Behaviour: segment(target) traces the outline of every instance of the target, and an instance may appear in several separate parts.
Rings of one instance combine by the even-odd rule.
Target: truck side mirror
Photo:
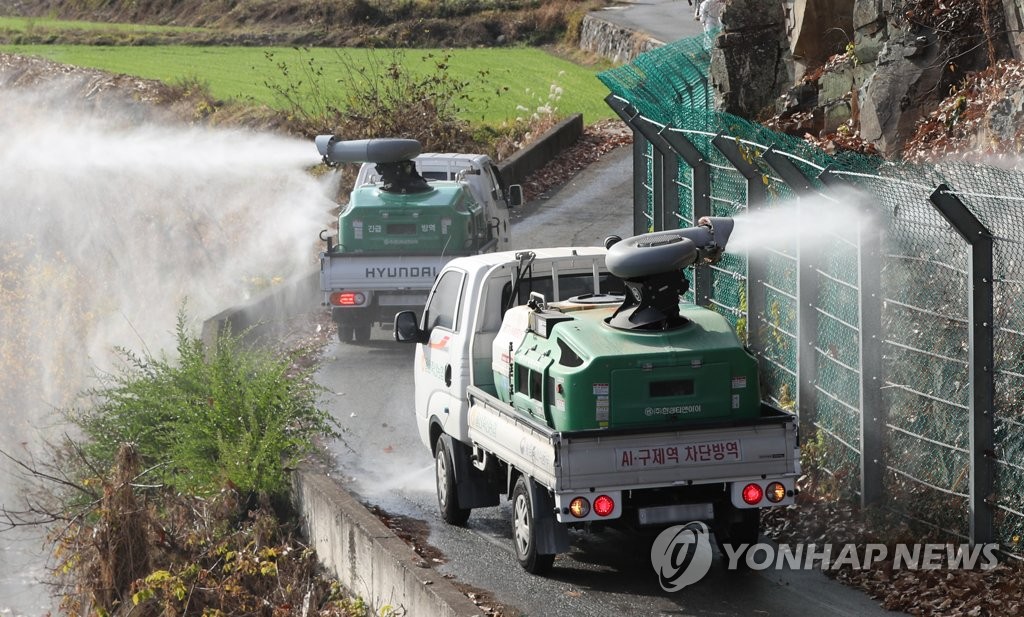
[[[521,185],[517,184],[513,184],[508,187],[508,204],[510,208],[515,207],[520,207],[523,203],[523,193]]]
[[[407,309],[396,314],[394,321],[394,337],[397,342],[410,343],[418,343],[425,342],[426,338],[426,333],[419,329],[418,322],[418,318],[415,312]]]

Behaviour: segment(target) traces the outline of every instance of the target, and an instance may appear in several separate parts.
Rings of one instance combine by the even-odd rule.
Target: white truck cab
[[[526,252],[503,252],[453,259],[439,274],[423,312],[420,329],[430,335],[416,350],[416,370],[415,389],[417,422],[421,438],[428,447],[433,447],[437,427],[459,440],[467,439],[467,423],[470,403],[465,391],[470,384],[486,389],[495,387],[492,366],[492,345],[502,326],[504,314],[510,307],[526,304],[531,293],[542,293],[551,303],[586,294],[604,295],[612,279],[604,265],[605,249],[596,247],[538,249]],[[531,278],[519,280],[517,293],[512,293],[519,266],[530,259]],[[621,284],[613,284],[611,288],[621,292]]]

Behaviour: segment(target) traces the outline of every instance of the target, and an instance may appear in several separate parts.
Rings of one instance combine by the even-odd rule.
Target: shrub
[[[291,115],[305,125],[308,133],[328,132],[350,139],[397,137],[418,139],[426,151],[452,151],[477,148],[482,145],[473,143],[473,134],[469,123],[458,117],[472,97],[470,91],[473,75],[464,78],[453,75],[449,70],[450,54],[426,52],[420,59],[428,66],[425,72],[411,71],[409,55],[398,51],[380,52],[368,50],[363,64],[344,54],[338,54],[337,61],[345,71],[340,85],[324,81],[322,68],[311,56],[297,66],[276,59],[272,53],[267,53],[267,59],[275,63],[282,76],[278,82],[266,82],[267,87],[281,99]]]
[[[273,500],[286,500],[289,484],[288,469],[312,450],[314,437],[334,435],[332,418],[315,406],[320,387],[311,379],[310,369],[295,371],[291,360],[267,350],[243,347],[240,335],[226,333],[209,346],[186,332],[184,311],[179,312],[177,324],[177,361],[122,351],[123,365],[119,371],[101,377],[101,386],[89,392],[93,405],[71,419],[82,428],[86,439],[83,449],[96,468],[110,467],[122,443],[134,443],[147,472],[142,475],[149,484],[156,481],[178,491],[207,496],[229,485],[244,495],[265,495]]]

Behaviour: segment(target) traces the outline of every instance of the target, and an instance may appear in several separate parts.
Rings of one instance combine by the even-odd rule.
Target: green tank
[[[689,285],[683,269],[692,265],[714,263],[720,259],[734,224],[730,218],[703,217],[695,227],[649,233],[622,239],[612,236],[607,242],[606,267],[625,287],[625,294],[604,299],[581,297],[547,306],[542,297],[506,312],[491,355],[497,394],[519,411],[530,415],[561,431],[644,428],[749,419],[759,416],[761,410],[757,361],[745,349],[725,318],[712,310],[679,302]]]
[[[413,159],[421,153],[420,142],[410,139],[341,140],[332,135],[319,135],[314,142],[327,165],[361,162],[373,162],[380,179],[373,184],[358,186],[351,192],[349,203],[340,213],[337,245],[328,244],[328,253],[368,253],[402,255],[440,255],[451,256],[473,254],[488,250],[488,244],[496,244],[483,204],[478,203],[462,182],[444,180],[428,183],[417,170]]]
[[[531,326],[514,352],[511,364],[511,387],[500,395],[522,412],[532,415],[557,430],[566,431],[606,428],[652,427],[755,417],[761,412],[756,360],[745,350],[726,320],[714,311],[694,306],[685,306],[679,310],[686,324],[667,331],[626,331],[613,328],[606,323],[616,309],[600,308],[562,313],[550,310],[534,313]]]
[[[349,204],[339,215],[338,253],[386,253],[446,255],[474,254],[480,251],[490,239],[483,207],[473,199],[462,183],[438,181],[430,183],[427,190],[411,193],[388,192],[376,185],[358,187],[352,191]]]

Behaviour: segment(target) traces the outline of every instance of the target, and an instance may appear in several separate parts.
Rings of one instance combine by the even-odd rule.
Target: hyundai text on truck
[[[519,185],[505,187],[492,160],[484,154],[422,153],[419,141],[407,139],[340,140],[331,135],[319,135],[314,141],[326,164],[362,163],[347,205],[339,212],[337,234],[320,233],[327,246],[320,256],[320,286],[342,342],[368,340],[374,323],[390,324],[399,310],[422,306],[436,275],[447,262],[455,257],[508,249],[510,235],[509,208],[523,203]]]
[[[799,467],[797,424],[793,415],[761,401],[757,361],[743,346],[725,318],[706,308],[680,302],[689,285],[682,269],[719,260],[734,224],[729,218],[703,218],[696,227],[641,235],[621,240],[611,237],[604,247],[550,248],[452,259],[441,271],[420,316],[408,310],[395,316],[395,340],[415,343],[415,412],[420,437],[434,455],[438,506],[445,522],[463,526],[474,508],[498,505],[503,494],[512,501],[514,551],[527,571],[544,574],[557,554],[569,550],[569,528],[609,524],[654,528],[702,520],[713,530],[719,545],[757,542],[760,508],[793,504]]]

